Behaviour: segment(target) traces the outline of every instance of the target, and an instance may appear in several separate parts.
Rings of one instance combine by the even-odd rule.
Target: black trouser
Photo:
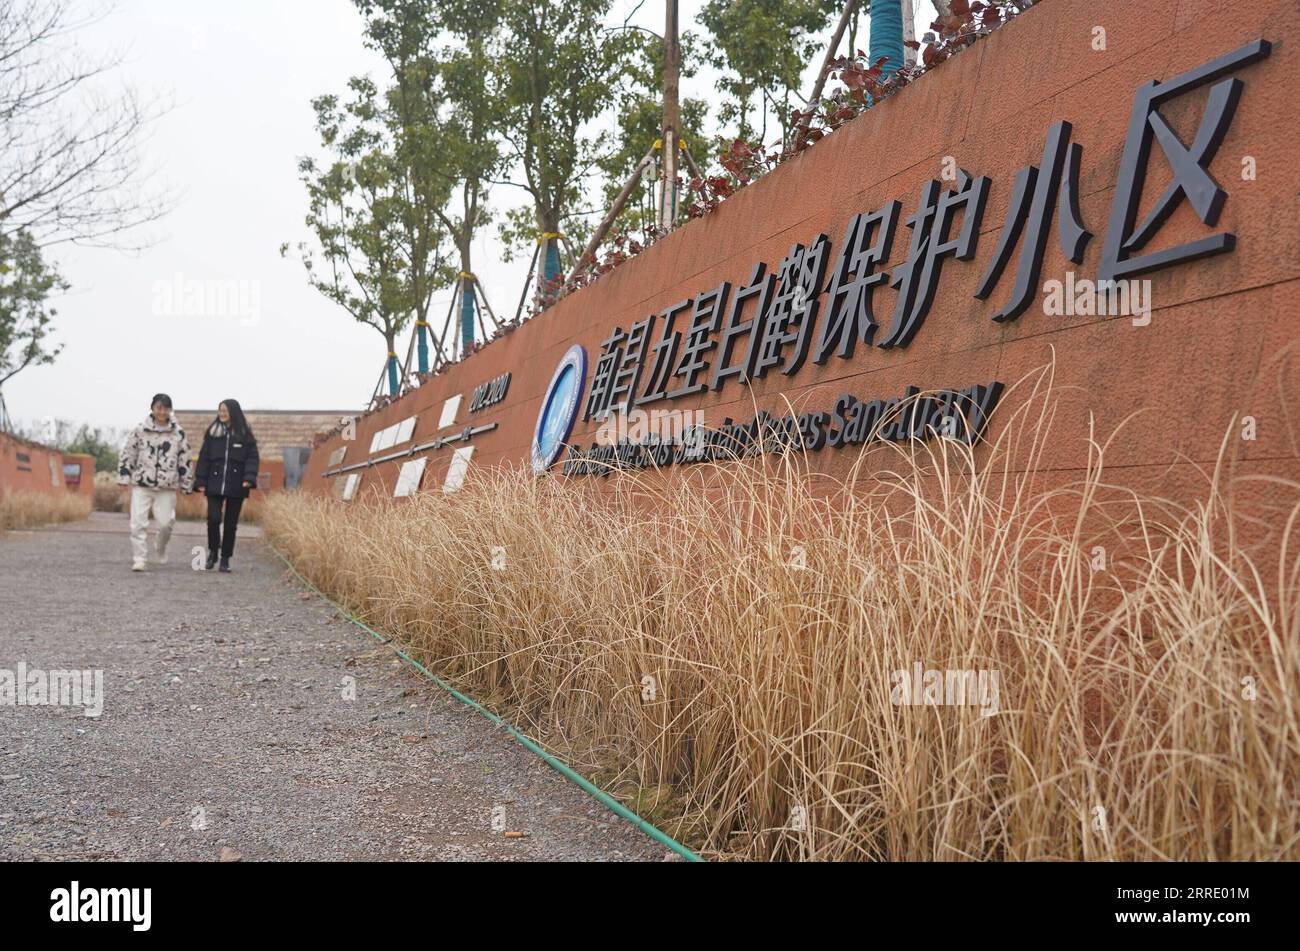
[[[215,552],[220,548],[221,557],[227,559],[232,556],[235,542],[237,524],[244,498],[207,495],[208,513],[207,524],[209,553]],[[222,508],[224,502],[224,532],[222,532]]]

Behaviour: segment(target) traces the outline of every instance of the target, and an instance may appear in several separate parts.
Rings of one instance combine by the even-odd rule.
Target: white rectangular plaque
[[[462,398],[462,394],[458,394],[444,401],[441,413],[438,428],[442,429],[454,424]]]
[[[402,465],[393,494],[395,498],[405,497],[413,495],[418,491],[421,478],[427,463],[427,456],[406,462]]]
[[[472,445],[454,450],[443,487],[443,493],[451,493],[456,491],[463,485],[470,460],[475,449]]]

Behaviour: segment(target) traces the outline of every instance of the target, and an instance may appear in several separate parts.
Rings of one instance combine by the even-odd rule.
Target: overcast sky
[[[87,50],[127,52],[118,78],[145,96],[167,99],[173,105],[154,127],[141,155],[159,185],[176,195],[175,208],[149,231],[153,241],[145,251],[130,256],[114,250],[59,247],[53,256],[73,288],[58,300],[55,339],[65,346],[54,365],[25,369],[3,391],[12,418],[30,426],[47,417],[113,427],[132,425],[146,414],[151,394],[168,391],[179,408],[211,408],[228,396],[253,409],[351,409],[367,402],[383,365],[382,339],[307,287],[300,261],[279,256],[279,244],[305,239],[305,193],[295,170],[298,157],[319,152],[309,100],[326,91],[341,91],[348,77],[365,71],[381,78],[384,68],[362,45],[360,20],[350,0],[226,0],[219,4],[150,0],[121,0],[116,11],[78,38]],[[504,262],[492,226],[476,239],[475,268],[497,313],[514,315],[528,261]],[[187,314],[183,302],[168,301],[167,288],[191,282],[243,282],[239,312],[225,315]],[[661,0],[645,0],[631,22],[660,30],[663,16]],[[525,199],[521,190],[498,187],[491,200],[500,209]],[[714,77],[702,75],[684,87],[683,95],[708,96]],[[682,28],[691,29],[702,0],[682,0]],[[620,18],[638,6],[636,0],[617,0]],[[934,13],[926,1],[917,15],[923,29]],[[449,301],[449,291],[435,296],[435,313]]]

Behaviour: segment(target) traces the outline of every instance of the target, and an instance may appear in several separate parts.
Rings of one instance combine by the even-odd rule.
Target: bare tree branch
[[[0,233],[27,232],[43,247],[64,243],[106,245],[134,250],[149,242],[133,229],[158,219],[169,210],[174,200],[150,181],[138,151],[152,123],[167,109],[158,102],[145,102],[129,88],[119,88],[112,75],[122,61],[120,54],[91,59],[76,43],[76,34],[109,14],[106,7],[78,17],[70,0],[0,0]]]

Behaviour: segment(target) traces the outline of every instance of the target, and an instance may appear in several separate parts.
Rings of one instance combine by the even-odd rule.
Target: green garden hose
[[[538,756],[552,768],[616,814],[687,861],[704,862],[702,858],[632,811],[537,744],[514,726],[457,690],[400,649],[394,646],[394,653],[419,671],[441,688],[496,725],[503,728],[524,747]],[[282,552],[267,540],[267,545],[284,563],[302,583],[355,625],[382,643],[389,644],[392,639],[385,637],[354,616],[305,578]]]

